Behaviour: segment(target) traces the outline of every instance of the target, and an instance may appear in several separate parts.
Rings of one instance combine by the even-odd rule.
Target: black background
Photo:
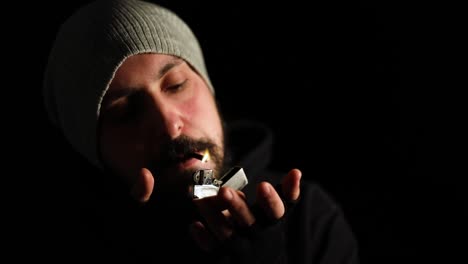
[[[201,43],[210,75],[223,111],[229,119],[248,118],[265,122],[273,128],[276,138],[274,167],[285,169],[296,167],[302,169],[305,178],[318,181],[331,193],[342,206],[360,243],[362,263],[400,263],[407,260],[417,263],[430,260],[440,260],[446,263],[465,256],[467,201],[462,180],[467,175],[460,165],[466,163],[466,151],[461,144],[461,128],[467,119],[462,116],[463,98],[458,92],[466,88],[452,81],[457,73],[457,44],[461,34],[454,29],[458,21],[454,7],[447,11],[435,5],[404,2],[342,1],[306,4],[293,1],[263,4],[246,1],[208,3],[208,1],[162,1],[158,3],[175,11],[191,26]],[[11,90],[16,99],[12,102],[18,115],[6,120],[13,128],[11,137],[19,136],[11,155],[19,164],[14,163],[22,191],[13,200],[29,199],[22,220],[35,219],[39,222],[34,228],[45,228],[51,232],[59,221],[50,221],[45,215],[57,207],[46,204],[64,197],[41,198],[50,188],[65,188],[60,183],[47,181],[47,171],[38,172],[35,168],[46,168],[42,164],[50,162],[47,153],[53,137],[45,120],[40,94],[42,75],[50,47],[60,24],[78,7],[87,1],[63,1],[56,3],[39,3],[13,9],[17,15],[29,23],[20,30],[8,31],[10,43],[21,49],[12,64],[6,65],[20,76]],[[40,248],[43,237],[31,237],[39,233],[27,228],[27,236],[15,240],[15,245]]]

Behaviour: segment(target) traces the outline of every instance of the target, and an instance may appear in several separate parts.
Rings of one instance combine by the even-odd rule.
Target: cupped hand
[[[197,221],[191,224],[191,232],[192,236],[201,249],[208,251],[214,249],[217,244],[230,238],[234,233],[250,227],[256,222],[256,217],[251,207],[247,204],[244,193],[232,189],[227,187],[222,187],[216,196],[193,200],[204,221]],[[261,182],[257,187],[257,198],[256,203],[266,217],[272,221],[280,219],[285,213],[286,208],[283,202],[282,198],[287,202],[294,202],[300,197],[300,181],[302,173],[297,169],[293,169],[283,178],[281,186],[282,195],[281,196],[269,182]]]

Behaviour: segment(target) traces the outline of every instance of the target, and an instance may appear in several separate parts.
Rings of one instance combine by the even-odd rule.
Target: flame
[[[203,157],[201,161],[204,162],[208,162],[210,158],[210,155],[208,150],[207,148],[204,152]]]

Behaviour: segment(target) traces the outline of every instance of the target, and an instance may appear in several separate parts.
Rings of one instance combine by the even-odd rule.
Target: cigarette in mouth
[[[200,160],[203,160],[204,157],[205,156],[197,153],[193,153],[189,155],[192,157]]]

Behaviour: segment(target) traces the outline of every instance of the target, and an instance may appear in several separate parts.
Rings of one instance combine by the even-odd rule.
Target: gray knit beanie
[[[45,105],[49,116],[53,123],[62,130],[66,138],[76,150],[98,167],[102,167],[98,157],[97,134],[97,123],[103,98],[116,71],[126,58],[135,54],[148,53],[156,53],[173,55],[182,58],[198,72],[206,82],[209,88],[214,92],[206,70],[202,52],[198,42],[192,31],[177,15],[162,7],[148,2],[133,0],[105,0],[94,2],[80,9],[61,26],[50,54],[44,78],[44,95]]]

